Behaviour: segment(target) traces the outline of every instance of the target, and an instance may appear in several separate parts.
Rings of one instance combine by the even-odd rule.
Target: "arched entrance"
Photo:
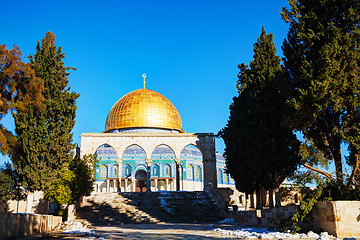
[[[146,184],[147,178],[147,174],[145,170],[138,170],[135,175],[136,183],[135,191],[138,192],[145,192],[147,191]]]
[[[175,178],[176,174],[175,155],[173,150],[167,145],[161,144],[154,149],[151,156],[152,162],[152,170],[151,179],[151,191],[160,191],[164,190],[169,191],[175,191]]]
[[[117,153],[113,147],[107,144],[104,144],[97,148],[94,154],[95,158],[97,161],[96,172],[95,174],[96,180],[95,184],[98,186],[96,192],[117,192],[119,188],[118,183],[118,165],[117,160],[118,158]]]
[[[183,148],[181,152],[180,157],[181,161],[180,162],[183,168],[183,175],[182,177],[183,187],[181,190],[189,191],[193,191],[202,190],[204,186],[204,182],[202,177],[203,175],[203,157],[201,152],[197,146],[190,144]]]

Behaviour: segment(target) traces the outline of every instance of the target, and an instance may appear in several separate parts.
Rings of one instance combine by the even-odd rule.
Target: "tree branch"
[[[337,181],[331,176],[332,175],[323,171],[313,167],[309,165],[304,163],[303,165],[302,163],[303,166],[311,170],[321,174],[327,177],[333,181]]]

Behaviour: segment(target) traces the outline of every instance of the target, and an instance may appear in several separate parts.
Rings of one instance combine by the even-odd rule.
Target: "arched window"
[[[218,181],[221,185],[223,182],[223,173],[222,169],[218,169]]]
[[[183,179],[184,171],[183,173],[184,170],[182,165],[180,163],[179,170],[179,178],[182,179]]]
[[[100,178],[102,179],[106,179],[107,177],[107,167],[104,165],[103,164],[100,168]]]
[[[194,173],[194,169],[192,165],[189,165],[188,168],[188,179],[191,180],[193,179]]]
[[[154,165],[153,168],[152,175],[155,177],[159,177],[159,166],[158,165]]]
[[[131,166],[130,165],[126,165],[125,168],[125,177],[129,177],[131,174]]]
[[[225,172],[224,175],[224,182],[227,184],[229,182],[229,178],[228,173]]]
[[[116,165],[114,166],[113,167],[113,176],[116,177],[117,177],[117,170],[118,166]]]
[[[198,180],[200,180],[200,174],[201,170],[199,166],[196,168],[196,170],[195,179]]]
[[[170,177],[171,175],[171,170],[170,165],[166,164],[164,167],[164,176],[166,177]]]

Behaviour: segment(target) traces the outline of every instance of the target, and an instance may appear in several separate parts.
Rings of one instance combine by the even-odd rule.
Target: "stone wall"
[[[62,222],[62,217],[49,215],[27,214],[0,213],[0,239],[14,238],[19,237],[27,236],[40,233],[44,233],[50,231]]]
[[[0,213],[3,213],[7,212],[12,213],[27,213],[44,214],[48,214],[49,212],[49,202],[44,199],[44,195],[43,192],[39,191],[35,191],[34,193],[28,193],[26,199],[18,201],[14,200],[4,201],[1,202],[0,207]]]
[[[234,218],[237,223],[242,224],[247,226],[258,227],[270,227],[274,224],[272,224],[270,219],[274,219],[278,220],[282,218],[286,218],[292,216],[296,211],[296,205],[290,205],[288,206],[280,207],[258,210],[243,211],[239,211],[229,212],[228,214],[230,218]]]
[[[360,236],[360,201],[331,201],[327,202],[321,202],[316,204],[314,210],[313,217],[313,227],[316,232],[325,231],[334,236],[341,238],[349,237]]]

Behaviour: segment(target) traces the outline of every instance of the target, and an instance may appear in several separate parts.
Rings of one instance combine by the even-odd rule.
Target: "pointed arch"
[[[218,171],[218,180],[219,184],[223,184],[223,170],[219,168]]]
[[[105,165],[101,165],[100,170],[100,179],[103,179],[101,180],[107,179],[108,175],[108,167]]]
[[[94,154],[96,159],[99,161],[104,160],[117,161],[118,157],[116,150],[110,145],[108,144],[103,144],[96,148],[96,149]]]
[[[175,160],[175,153],[173,149],[167,145],[163,144],[159,144],[152,152],[151,157],[152,160]]]
[[[171,177],[172,172],[171,174],[171,168],[170,164],[164,164],[163,175],[165,177]]]
[[[151,173],[152,177],[159,178],[160,174],[160,169],[158,164],[153,164]]]
[[[199,166],[196,167],[195,175],[195,179],[199,181],[202,179],[201,172],[201,167]]]
[[[126,178],[127,178],[131,177],[132,173],[132,168],[130,164],[126,164],[124,167],[124,172],[123,176]]]
[[[189,180],[193,180],[194,178],[194,168],[192,164],[189,164],[188,167],[187,179]]]
[[[145,150],[139,145],[137,144],[132,144],[128,146],[127,146],[124,151],[122,155],[122,159],[124,160],[139,159],[146,159],[147,157]]]
[[[192,144],[187,144],[182,150],[180,154],[180,158],[183,159],[195,160],[199,160],[202,161],[203,159],[203,155],[199,148],[196,145]]]

